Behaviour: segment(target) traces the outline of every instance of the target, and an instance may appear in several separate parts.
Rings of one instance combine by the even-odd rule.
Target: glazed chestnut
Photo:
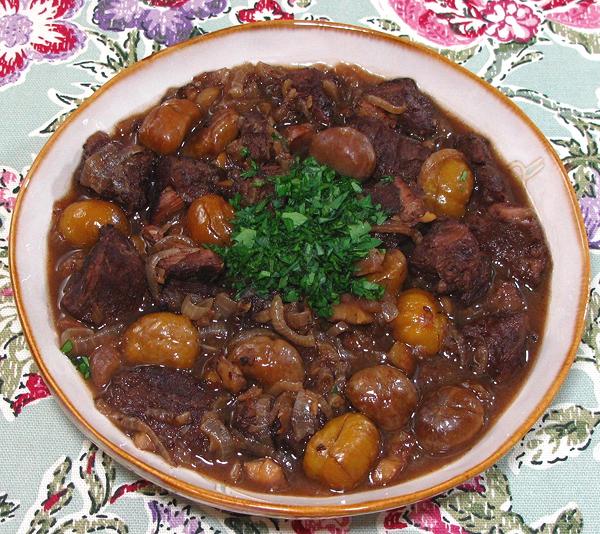
[[[443,340],[447,325],[446,316],[442,313],[437,300],[430,292],[414,288],[401,293],[397,301],[398,314],[392,323],[394,338],[398,341],[404,342],[415,349],[420,356],[433,356],[440,350]]]
[[[445,386],[435,391],[424,400],[416,414],[415,425],[415,431],[419,445],[428,453],[436,455],[454,452],[464,448],[480,431],[484,425],[485,415],[484,406],[473,391],[457,386]]]
[[[228,359],[239,367],[246,377],[256,380],[266,386],[270,386],[280,381],[299,382],[304,381],[304,365],[299,353],[290,343],[278,337],[266,335],[255,335],[237,343],[230,349]]]
[[[217,113],[207,127],[202,129],[187,142],[184,151],[186,155],[196,158],[207,157],[217,157],[220,153],[224,151],[228,144],[237,138],[239,134],[239,115],[234,110],[226,109]]]
[[[199,342],[197,330],[187,316],[166,312],[149,313],[141,317],[129,326],[124,333],[123,348],[125,359],[131,365],[147,364],[164,365],[178,368],[191,368],[194,363],[199,352]]]
[[[373,146],[367,137],[356,129],[349,127],[332,127],[324,130],[316,134],[311,141],[309,152],[317,161],[330,167],[339,173],[362,181],[372,175],[375,168],[376,158]]]
[[[346,387],[346,396],[355,408],[372,420],[385,430],[395,430],[404,426],[411,416],[417,404],[417,395],[415,387],[403,372],[389,365],[378,365],[360,370],[351,377]]]
[[[311,438],[307,446],[303,461],[304,471],[309,478],[320,481],[332,489],[345,490],[352,488],[365,478],[378,454],[380,436],[376,426],[366,416],[355,413],[347,413],[329,421],[326,425]]]
[[[418,179],[419,184],[425,194],[425,200],[427,207],[438,215],[456,218],[464,216],[466,206],[471,196],[474,185],[474,177],[462,153],[453,149],[443,149],[433,153],[423,164]]]
[[[127,236],[129,232],[129,223],[125,214],[121,208],[112,202],[94,199],[76,201],[66,207],[59,217],[57,228],[60,234],[73,246],[83,248],[91,247],[98,241],[100,230],[103,226],[110,225],[114,226]]]
[[[221,196],[214,194],[206,194],[194,200],[188,209],[185,220],[187,230],[194,241],[199,244],[214,244],[225,245],[229,243],[230,236],[232,229],[230,222],[234,217],[234,211],[230,204]]]
[[[191,101],[186,99],[170,99],[152,110],[145,118],[139,130],[139,140],[141,144],[160,154],[166,155],[176,152],[181,145],[185,137],[200,118],[202,113],[199,107]]]
[[[381,285],[385,288],[387,293],[396,296],[401,288],[408,274],[408,265],[405,255],[399,249],[389,249],[385,255],[381,266],[378,271],[368,275],[368,280]]]

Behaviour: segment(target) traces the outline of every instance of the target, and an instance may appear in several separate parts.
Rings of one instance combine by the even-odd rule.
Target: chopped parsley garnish
[[[71,361],[76,368],[85,380],[89,379],[91,375],[90,368],[89,358],[86,356],[78,356],[70,359]]]
[[[85,356],[69,356],[75,346],[72,340],[68,339],[60,348],[61,352],[70,357],[69,359],[83,377],[85,380],[89,379],[91,374],[90,371],[89,357]]]
[[[468,177],[468,172],[467,170],[463,170],[459,176],[458,179],[458,181],[462,182],[466,182],[466,181]]]
[[[72,341],[73,340],[67,339],[60,349],[64,354],[68,355],[73,349],[74,345]]]
[[[240,154],[243,158],[247,158],[250,154],[248,147],[244,146],[243,145],[240,149]]]
[[[393,182],[395,178],[393,176],[387,175],[385,176],[383,176],[380,180],[381,183],[389,183]]]
[[[362,188],[356,180],[339,175],[329,167],[319,164],[311,157],[301,162],[297,161],[286,175],[269,178],[274,184],[274,195],[256,204],[238,210],[233,221],[232,243],[230,247],[211,247],[223,257],[229,282],[240,295],[249,290],[265,298],[274,292],[280,293],[284,301],[291,302],[304,298],[318,315],[326,317],[331,315],[331,306],[338,303],[341,295],[347,293],[373,300],[383,297],[384,287],[355,276],[355,263],[381,244],[380,240],[370,235],[371,225],[383,224],[387,216],[369,197],[362,195]]]
[[[255,160],[251,160],[253,159],[249,160],[249,167],[239,175],[244,179],[251,178],[257,175],[259,171],[259,167]]]

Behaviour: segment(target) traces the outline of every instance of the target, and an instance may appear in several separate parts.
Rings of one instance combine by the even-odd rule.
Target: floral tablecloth
[[[600,534],[600,440],[593,434],[600,421],[600,199],[597,192],[600,173],[600,2],[589,0],[89,0],[0,0],[0,533],[92,532],[263,533],[279,532],[343,534],[347,532],[427,532],[437,534],[491,533]],[[104,455],[75,429],[51,396],[29,354],[16,314],[8,272],[8,229],[19,184],[40,148],[69,112],[114,74],[141,58],[184,39],[225,27],[270,19],[326,19],[366,26],[427,44],[477,73],[511,98],[542,128],[564,161],[583,210],[591,248],[593,277],[585,332],[572,372],[551,407],[517,446],[492,469],[454,490],[409,507],[350,519],[287,521],[237,515],[193,504],[142,481]]]

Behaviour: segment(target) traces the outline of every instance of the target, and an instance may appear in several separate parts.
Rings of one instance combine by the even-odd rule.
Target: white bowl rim
[[[324,21],[293,21],[269,21],[230,27],[185,41],[150,56],[125,69],[109,80],[73,112],[49,139],[37,156],[22,184],[11,221],[9,241],[11,282],[14,289],[16,305],[26,339],[44,379],[67,414],[84,433],[105,451],[132,470],[159,485],[191,499],[233,511],[283,517],[333,517],[375,512],[413,503],[445,491],[477,475],[495,463],[527,432],[548,406],[566,377],[576,353],[584,326],[590,270],[590,262],[586,232],[575,194],[561,161],[544,135],[519,107],[497,90],[466,69],[422,45],[370,29],[347,24]],[[359,34],[375,39],[387,41],[431,57],[470,78],[518,117],[538,139],[561,171],[564,187],[572,208],[569,215],[574,219],[583,268],[582,278],[579,288],[576,322],[569,350],[565,355],[555,380],[537,405],[533,407],[525,420],[496,450],[480,463],[458,475],[432,487],[408,494],[350,504],[304,506],[272,503],[237,497],[220,492],[202,489],[171,476],[149,465],[125,451],[99,433],[67,398],[46,367],[43,356],[35,340],[23,301],[16,258],[18,231],[22,205],[31,179],[52,145],[58,140],[65,129],[91,103],[117,82],[160,57],[172,54],[201,40],[217,39],[233,33],[258,31],[267,28],[285,28],[305,27]]]

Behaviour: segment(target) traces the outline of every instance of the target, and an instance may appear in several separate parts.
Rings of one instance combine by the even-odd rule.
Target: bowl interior
[[[80,427],[121,462],[150,479],[190,497],[238,511],[260,510],[277,515],[331,515],[372,510],[407,503],[443,490],[447,484],[472,476],[498,458],[532,424],[555,391],[557,379],[565,376],[579,333],[587,285],[587,255],[573,200],[562,169],[545,140],[501,97],[465,72],[426,51],[383,36],[331,26],[311,25],[261,25],[241,30],[221,32],[175,47],[120,74],[74,115],[43,150],[31,172],[13,223],[13,274],[27,336],[48,381]],[[550,286],[549,314],[539,353],[524,387],[486,435],[461,457],[441,469],[392,487],[317,498],[257,493],[239,489],[205,477],[189,469],[171,467],[158,456],[136,449],[129,439],[96,410],[88,388],[58,348],[58,340],[52,324],[46,270],[48,253],[46,239],[51,219],[53,201],[65,194],[80,158],[83,141],[96,130],[110,131],[116,122],[157,102],[169,86],[183,85],[199,72],[237,65],[247,61],[279,64],[354,63],[385,77],[411,77],[444,108],[492,140],[500,156],[512,165],[522,181],[543,225],[554,262]]]

